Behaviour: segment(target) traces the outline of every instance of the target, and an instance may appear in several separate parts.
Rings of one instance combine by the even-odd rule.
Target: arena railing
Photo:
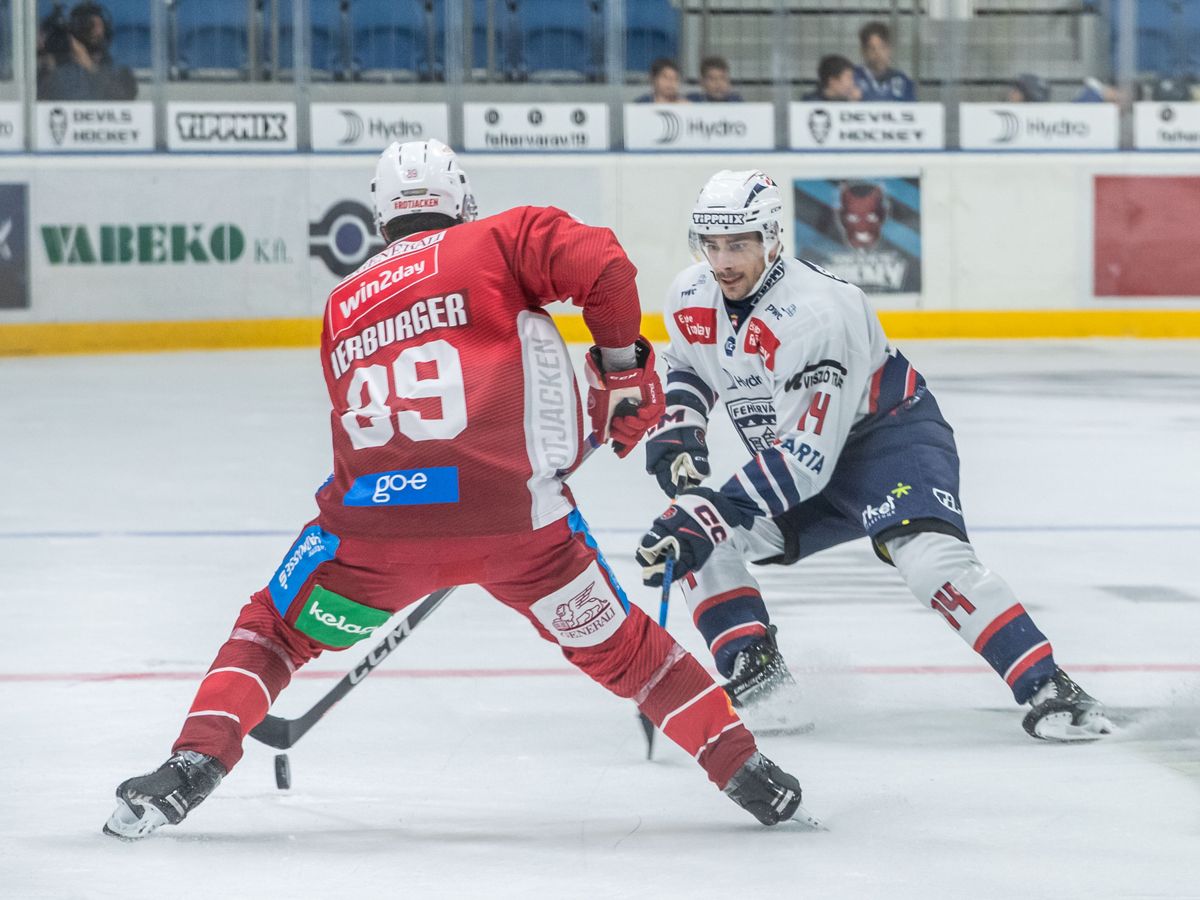
[[[1071,101],[1089,78],[1124,89],[1122,146],[1131,146],[1130,102],[1151,73],[1138,70],[1136,0],[933,0],[262,0],[110,0],[116,63],[127,50],[137,74],[140,101],[152,104],[153,149],[167,149],[172,103],[294,103],[296,149],[311,149],[312,118],[322,104],[445,103],[447,137],[462,147],[467,106],[502,102],[600,104],[607,109],[609,146],[625,146],[624,105],[646,91],[648,61],[661,53],[676,58],[688,91],[698,90],[700,61],[715,54],[728,60],[734,85],[747,101],[769,104],[774,112],[774,148],[789,147],[789,104],[814,87],[817,63],[827,53],[839,53],[859,63],[858,28],[870,21],[882,21],[891,29],[894,63],[915,80],[919,99],[945,105],[946,147],[959,147],[959,103],[1002,100],[1012,80],[1022,72],[1040,76],[1054,101]],[[53,4],[0,2],[0,102],[23,102],[24,149],[47,150],[35,141],[39,23]],[[135,44],[134,34],[148,35],[148,45]]]

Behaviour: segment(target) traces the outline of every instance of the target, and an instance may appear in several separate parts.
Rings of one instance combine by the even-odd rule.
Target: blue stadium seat
[[[348,61],[342,57],[344,48],[342,0],[310,0],[309,7],[311,23],[310,43],[312,68],[317,71],[336,73],[344,69]],[[280,20],[279,35],[280,69],[291,69],[293,65],[293,12],[290,0],[280,0],[279,6]],[[264,23],[264,48],[263,57],[270,65],[270,9],[268,5]]]
[[[243,0],[177,0],[175,7],[176,55],[174,62],[181,72],[202,70],[244,71],[248,64],[248,4]]]
[[[1176,0],[1137,0],[1137,41],[1136,64],[1139,71],[1175,76],[1200,72],[1200,2],[1180,2]]]
[[[11,34],[10,23],[12,14],[8,0],[0,0],[0,80],[8,80],[12,79],[11,46]]]
[[[354,68],[358,71],[390,71],[407,70],[418,74],[431,71],[426,48],[426,25],[424,5],[420,0],[351,0],[351,27]]]
[[[648,71],[652,62],[659,57],[678,58],[679,15],[668,0],[637,0],[627,3],[625,8],[626,24],[626,70],[641,73]]]
[[[136,69],[150,69],[152,64],[151,0],[109,0],[106,4],[113,22],[113,38],[111,50],[114,61],[120,65],[126,65]]]
[[[521,39],[523,64],[530,73],[545,72],[576,72],[588,78],[598,77],[603,72],[602,4],[593,0],[518,0],[516,11]]]
[[[504,78],[517,70],[519,63],[515,52],[520,40],[516,32],[517,20],[511,9],[509,0],[492,0],[492,14],[494,18],[493,38],[495,45],[494,59],[497,72]],[[488,0],[473,0],[471,24],[471,59],[467,60],[468,69],[485,70],[488,64]],[[444,71],[445,26],[446,20],[445,4],[448,0],[435,0],[433,7],[435,36],[434,74],[440,76]]]

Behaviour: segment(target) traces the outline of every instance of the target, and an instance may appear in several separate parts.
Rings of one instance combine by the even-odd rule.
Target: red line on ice
[[[197,681],[205,674],[200,671],[151,671],[147,672],[78,672],[74,673],[36,672],[18,672],[0,673],[0,683],[76,682],[147,681]],[[546,668],[436,669],[377,669],[372,674],[373,678],[508,678],[576,675],[578,670],[563,667]],[[994,675],[991,669],[981,665],[858,665],[818,670],[831,673],[876,676],[935,675]],[[1096,664],[1071,664],[1066,666],[1071,672],[1200,673],[1200,663],[1100,663]],[[336,680],[344,675],[344,671],[316,671],[302,670],[293,677],[301,679]],[[804,673],[804,669],[797,666],[797,672]]]

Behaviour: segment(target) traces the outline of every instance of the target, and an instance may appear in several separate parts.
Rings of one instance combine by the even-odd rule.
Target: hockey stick
[[[268,714],[248,735],[271,747],[282,750],[289,749],[305,734],[336,704],[384,660],[398,646],[409,637],[412,631],[451,594],[455,587],[447,587],[431,593],[364,658],[307,712],[295,719],[288,719]]]
[[[674,573],[675,557],[673,553],[669,553],[665,559],[659,610],[658,621],[659,626],[665,629],[669,605],[669,597]],[[647,743],[647,761],[652,760],[656,729],[652,721],[643,713],[639,710],[638,715]]]
[[[321,719],[332,707],[344,697],[399,646],[424,619],[438,607],[455,588],[451,586],[437,590],[426,597],[365,657],[307,712],[295,719],[288,719],[268,714],[248,735],[273,749],[288,750]],[[580,465],[598,448],[599,442],[594,433],[586,438],[584,452]],[[288,764],[277,761],[277,778],[281,783],[290,780],[288,773],[279,771],[280,767],[286,769]]]
[[[665,630],[668,614],[671,588],[674,575],[675,557],[674,553],[668,553],[664,562],[664,568],[658,617],[658,625]],[[638,717],[647,742],[647,761],[652,760],[656,728],[650,719],[639,710]],[[675,483],[676,497],[687,486],[687,475],[681,470],[677,475]]]

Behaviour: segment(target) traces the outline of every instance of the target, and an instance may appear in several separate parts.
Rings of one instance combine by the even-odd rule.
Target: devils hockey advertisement
[[[920,177],[904,178],[800,179],[794,180],[795,235],[795,255],[816,262],[836,275],[861,287],[867,294],[913,294],[921,291]]]

